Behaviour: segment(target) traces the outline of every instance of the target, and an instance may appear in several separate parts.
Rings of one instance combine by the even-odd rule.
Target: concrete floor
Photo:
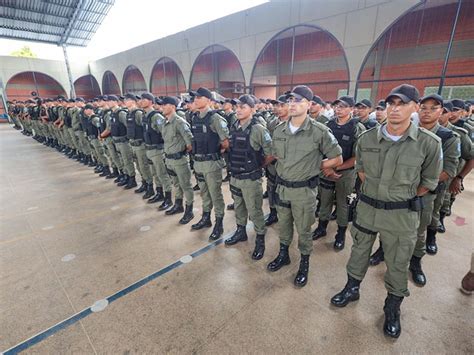
[[[411,296],[402,303],[402,336],[396,341],[385,338],[382,332],[383,314],[382,308],[386,292],[383,285],[384,264],[370,268],[361,290],[361,299],[343,309],[331,308],[329,300],[346,282],[345,265],[350,254],[351,238],[342,252],[336,253],[332,247],[335,224],[331,222],[328,237],[316,242],[310,268],[310,281],[304,289],[296,289],[292,284],[300,260],[294,243],[291,249],[292,264],[276,273],[268,273],[265,266],[277,255],[278,245],[277,227],[269,227],[266,256],[256,263],[250,259],[255,234],[251,231],[249,242],[228,248],[221,244],[204,251],[190,262],[169,271],[109,304],[102,312],[92,313],[27,348],[25,352],[46,353],[204,353],[212,354],[251,353],[474,353],[474,315],[473,298],[459,293],[460,281],[469,268],[472,248],[474,180],[471,173],[464,192],[455,204],[453,214],[446,222],[448,233],[439,236],[439,253],[435,256],[426,256],[423,261],[429,284],[420,289],[410,281]],[[209,230],[190,232],[190,226],[178,225],[179,216],[167,217],[131,191],[125,191],[95,174],[89,169],[3,124],[0,128],[1,190],[0,221],[0,350],[6,350],[84,310],[98,300],[106,298],[143,278],[208,245]],[[225,219],[225,235],[234,229],[233,212],[228,212]],[[200,216],[200,200],[197,192],[194,224]],[[231,201],[227,182],[224,187],[226,204]],[[61,261],[69,254],[76,256],[71,261]]]

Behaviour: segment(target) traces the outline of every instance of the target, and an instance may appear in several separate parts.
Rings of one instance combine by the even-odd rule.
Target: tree
[[[28,46],[23,46],[20,50],[12,51],[10,55],[18,57],[36,58],[37,56],[36,54],[32,52],[30,47]]]

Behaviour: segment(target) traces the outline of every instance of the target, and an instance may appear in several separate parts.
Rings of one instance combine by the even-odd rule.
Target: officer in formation
[[[265,228],[278,222],[280,245],[278,256],[266,266],[273,272],[290,263],[289,250],[295,225],[301,257],[294,284],[300,288],[308,282],[309,262],[313,242],[311,228],[315,220],[316,200],[319,186],[321,203],[320,219],[315,234],[324,236],[334,198],[336,198],[338,231],[334,245],[336,249],[343,249],[345,230],[348,224],[346,197],[355,190],[357,206],[351,229],[353,245],[347,268],[348,280],[343,290],[330,300],[333,305],[342,307],[359,298],[359,289],[369,264],[377,264],[384,260],[387,266],[384,333],[395,338],[401,334],[400,307],[404,297],[409,295],[407,282],[409,270],[414,282],[422,287],[427,281],[420,263],[424,253],[436,254],[436,234],[445,232],[444,218],[448,215],[455,196],[463,191],[462,181],[473,168],[472,105],[457,99],[444,101],[439,95],[430,95],[419,100],[419,92],[411,85],[402,85],[392,90],[385,100],[378,101],[373,113],[370,100],[355,101],[350,95],[341,97],[329,106],[307,86],[298,86],[274,100],[259,99],[250,94],[233,100],[216,99],[206,87],[191,91],[181,107],[179,98],[169,96],[157,98],[149,93],[119,97],[113,95],[101,96],[87,103],[83,99],[67,100],[63,97],[9,103],[8,111],[23,133],[87,165],[95,166],[94,172],[123,186],[135,185],[135,168],[140,172],[142,183],[136,191],[151,203],[163,201],[159,208],[167,215],[182,213],[179,224],[187,224],[194,218],[193,209],[192,167],[202,193],[202,218],[190,228],[196,230],[212,226],[210,215],[215,208],[215,224],[209,240],[221,238],[223,231],[224,201],[222,196],[222,171],[226,164],[222,154],[228,151],[227,166],[236,215],[237,229],[225,244],[229,246],[249,239],[245,227],[248,218],[253,222],[256,235],[252,259],[262,259],[265,251]],[[262,170],[266,171],[270,213],[264,221],[262,206]],[[371,249],[378,234],[381,246],[371,257]],[[418,113],[419,127],[415,124],[414,113]],[[176,199],[172,203],[172,185]],[[355,183],[356,172],[360,186]]]
[[[265,221],[262,207],[263,197],[262,184],[263,168],[273,160],[271,153],[271,137],[266,128],[257,122],[253,116],[253,111],[256,103],[253,97],[249,95],[242,95],[239,99],[234,101],[237,107],[237,120],[231,127],[230,136],[229,162],[231,175],[230,188],[235,205],[235,212],[237,227],[235,233],[224,243],[229,246],[248,240],[246,229],[247,217],[253,222],[256,235],[255,248],[252,255],[252,259],[259,260],[264,256],[265,244]]]

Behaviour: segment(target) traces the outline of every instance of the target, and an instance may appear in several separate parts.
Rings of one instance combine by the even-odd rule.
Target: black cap
[[[453,109],[460,109],[464,110],[465,108],[465,104],[463,100],[459,99],[452,99],[451,102],[453,106]]]
[[[419,99],[419,92],[417,88],[411,85],[407,84],[403,84],[399,86],[398,86],[393,89],[392,90],[386,98],[385,101],[387,101],[392,97],[397,97],[401,99],[404,103],[409,103],[407,102],[413,101],[417,103]]]
[[[372,106],[372,102],[369,100],[367,99],[363,99],[358,102],[357,102],[355,106],[357,107],[358,106],[364,106],[368,108],[371,108]]]
[[[451,101],[449,100],[444,100],[443,103],[443,108],[448,112],[452,112],[453,110],[453,105]]]
[[[134,100],[134,101],[138,100],[136,95],[134,95],[129,93],[125,95],[124,98],[125,100],[129,99],[130,100]]]
[[[155,97],[154,103],[158,105],[163,105],[163,101],[161,97]]]
[[[341,96],[332,103],[334,105],[340,102],[344,103],[350,107],[352,107],[355,105],[355,101],[353,97],[351,96]]]
[[[242,95],[237,99],[233,99],[232,101],[234,105],[242,104],[246,104],[251,107],[254,108],[256,103],[255,100],[252,96],[248,95]]]
[[[76,102],[75,99],[72,98],[67,101],[67,102],[71,103],[75,103]]]
[[[325,104],[321,97],[317,96],[319,95],[314,95],[311,101],[317,104],[323,105]]]
[[[161,99],[163,105],[167,104],[171,104],[172,105],[177,106],[179,105],[179,101],[176,97],[170,96],[166,96]]]
[[[205,97],[209,99],[213,100],[213,96],[211,91],[208,89],[204,87],[200,87],[195,91],[189,91],[190,95],[194,96]]]
[[[230,98],[225,98],[224,103],[232,103],[232,99]]]
[[[106,99],[104,100],[109,101],[117,101],[118,103],[119,99],[116,95],[108,95]]]
[[[422,103],[427,100],[431,99],[437,102],[443,107],[443,101],[444,103],[442,96],[441,96],[437,94],[432,94],[425,96],[421,98],[419,102]]]
[[[381,109],[385,110],[387,106],[385,100],[382,100],[378,101],[376,108],[383,108]]]
[[[85,102],[85,101],[82,97],[78,97],[77,99],[76,97],[76,102]]]
[[[152,101],[150,102],[154,102],[154,98],[155,99],[153,95],[150,93],[145,92],[147,93],[142,93],[141,96],[142,99],[146,99]]]
[[[94,110],[94,106],[91,104],[87,104],[84,106],[84,110],[89,109],[90,109]]]
[[[295,86],[289,95],[297,98],[304,98],[310,101],[313,99],[314,95],[312,90],[308,87],[304,85],[297,85],[299,86]]]
[[[122,101],[126,98],[123,96],[119,96],[119,100]]]
[[[57,101],[62,101],[66,100],[64,96],[59,95],[57,98]]]

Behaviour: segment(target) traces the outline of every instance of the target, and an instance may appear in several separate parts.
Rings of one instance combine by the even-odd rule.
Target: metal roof
[[[77,46],[87,46],[92,37],[113,5],[116,0],[0,0],[0,38],[5,38],[40,42],[60,45]]]

